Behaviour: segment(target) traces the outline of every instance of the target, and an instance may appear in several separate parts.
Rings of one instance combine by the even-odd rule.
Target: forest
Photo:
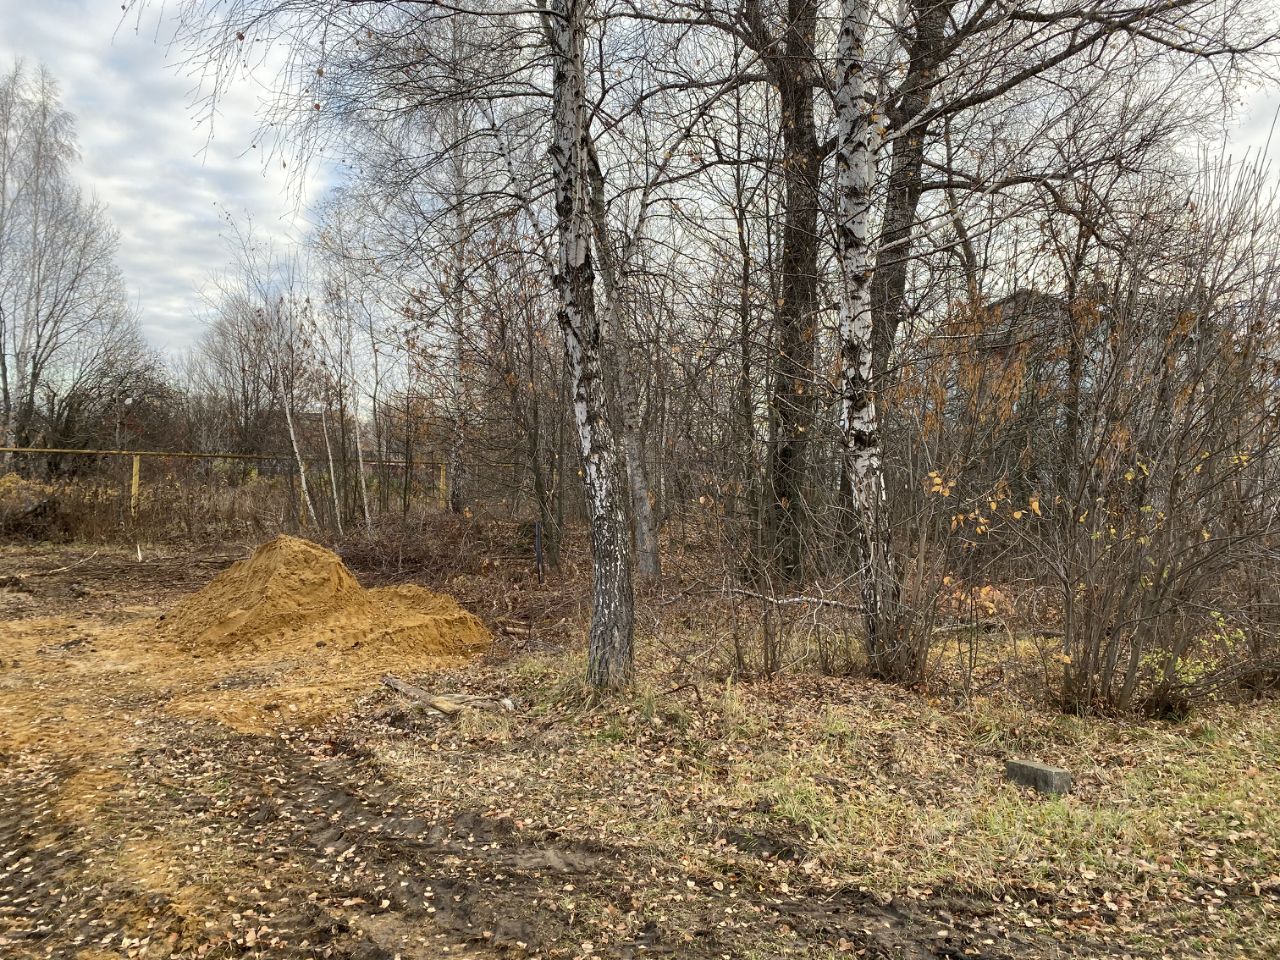
[[[838,957],[1273,957],[1280,946],[1280,186],[1272,147],[1241,150],[1227,132],[1248,99],[1279,86],[1280,13],[1269,0],[255,0],[128,0],[119,29],[160,32],[209,139],[249,78],[259,91],[251,161],[324,188],[302,199],[311,228],[292,244],[229,196],[185,350],[158,350],[121,264],[121,230],[85,178],[78,126],[53,66],[15,59],[0,77],[0,800],[0,955],[19,957]]]

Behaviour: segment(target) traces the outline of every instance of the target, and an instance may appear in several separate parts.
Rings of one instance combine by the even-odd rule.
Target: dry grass
[[[420,784],[441,807],[465,800],[518,817],[525,828],[598,838],[634,852],[653,877],[654,896],[669,897],[717,883],[746,897],[829,896],[850,889],[922,903],[954,893],[992,903],[1004,921],[1057,944],[1147,945],[1163,955],[1273,957],[1280,948],[1280,703],[1214,708],[1187,725],[1135,725],[1046,714],[1015,701],[981,697],[961,707],[867,682],[795,677],[758,684],[690,680],[675,662],[647,649],[640,684],[628,699],[593,706],[581,695],[576,655],[522,659],[503,672],[463,672],[457,682],[516,691],[530,705],[526,716],[496,738],[479,737],[468,726],[442,730],[428,747],[391,738],[378,744],[379,759],[399,778]],[[1009,756],[1028,756],[1071,768],[1076,786],[1066,798],[1042,798],[1005,782],[1002,765]],[[763,858],[725,839],[729,833],[754,836],[781,854]]]
[[[218,918],[218,936],[238,935],[223,903],[267,877],[296,901],[319,889],[327,910],[354,918],[353,896],[329,890],[334,863],[314,864],[298,851],[262,864],[223,838],[250,793],[279,786],[218,765],[224,747],[286,764],[328,743],[340,743],[347,768],[389,785],[396,802],[437,824],[464,814],[512,824],[493,854],[512,846],[587,848],[597,860],[580,874],[547,874],[535,896],[499,902],[502,913],[541,925],[548,957],[623,956],[653,925],[676,956],[749,958],[937,955],[1034,958],[1065,956],[1274,957],[1280,951],[1280,702],[1210,706],[1180,725],[1064,717],[1012,696],[946,696],[800,672],[754,683],[733,676],[696,618],[652,632],[639,652],[640,680],[628,696],[599,703],[582,684],[582,651],[530,644],[466,665],[370,658],[332,662],[183,657],[132,622],[158,611],[164,592],[106,594],[108,578],[88,579],[105,554],[70,571],[91,585],[87,599],[52,593],[4,624],[6,670],[0,674],[0,751],[13,772],[74,767],[49,790],[58,817],[94,839],[93,878],[125,880],[141,905],[154,892],[172,900],[179,946],[208,940],[204,915]],[[429,669],[432,690],[511,695],[520,705],[514,714],[467,711],[453,721],[405,713],[376,677],[387,669],[406,676]],[[1006,783],[1002,763],[1015,754],[1067,766],[1076,778],[1071,796],[1046,799]],[[1039,669],[1041,650],[997,639],[980,650],[979,671]],[[128,554],[111,555],[116,580],[143,581]],[[178,804],[204,790],[208,819],[195,821]],[[120,914],[113,923],[139,937],[139,916]],[[40,553],[40,564],[55,569],[68,561]],[[207,756],[199,752],[206,737],[223,737]],[[169,823],[158,841],[149,817]],[[112,806],[131,789],[138,803]],[[521,602],[550,601],[532,590]]]

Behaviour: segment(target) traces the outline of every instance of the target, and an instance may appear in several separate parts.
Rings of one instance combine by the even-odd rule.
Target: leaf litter
[[[755,685],[689,675],[684,663],[648,646],[642,683],[631,698],[597,705],[584,698],[576,678],[578,654],[467,659],[486,645],[484,634],[444,648],[364,627],[343,641],[326,632],[357,608],[377,608],[351,576],[305,546],[304,576],[282,576],[268,589],[235,566],[161,619],[117,619],[112,610],[140,605],[128,588],[110,605],[96,587],[56,614],[7,621],[0,686],[0,953],[3,957],[737,957],[1122,957],[1275,956],[1280,879],[1276,707],[1213,711],[1189,727],[1134,727],[1053,717],[993,699],[961,708],[876,684],[795,676]],[[465,711],[454,721],[427,714],[377,684],[388,669],[445,689],[516,699],[516,715]],[[1003,783],[998,770],[1011,750],[1073,767],[1078,789],[1067,798],[1046,801]],[[301,607],[260,632],[270,615],[209,632],[213,610],[242,610],[272,600]],[[320,602],[288,600],[319,590]]]

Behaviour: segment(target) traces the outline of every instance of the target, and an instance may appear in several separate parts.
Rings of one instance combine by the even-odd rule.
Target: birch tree
[[[843,489],[849,499],[849,522],[856,546],[868,659],[873,674],[892,679],[916,679],[921,668],[899,616],[900,587],[887,516],[879,421],[877,417],[870,286],[876,260],[870,242],[870,221],[876,174],[875,156],[879,138],[873,96],[867,80],[865,38],[869,15],[867,0],[842,0],[836,55],[835,99],[837,192],[836,243],[840,272],[838,332],[840,365],[839,425],[842,450]]]
[[[74,410],[83,412],[100,405],[102,396],[149,365],[135,318],[128,309],[124,286],[115,258],[119,239],[103,204],[76,185],[71,170],[78,150],[72,115],[62,106],[55,80],[48,71],[16,63],[0,80],[0,444],[25,446],[43,438],[45,446],[74,441]]]
[[[1046,253],[1062,226],[1094,205],[1078,195],[1094,177],[1146,162],[1143,143],[1208,115],[1210,83],[1229,89],[1263,31],[1248,16],[1251,0],[1174,0],[1154,7],[1115,0],[1053,0],[1008,6],[981,0],[908,0],[897,6],[842,0],[690,0],[677,4],[622,0],[598,10],[583,0],[527,5],[502,2],[361,4],[330,0],[231,0],[204,10],[194,41],[213,44],[222,71],[235,68],[261,40],[291,45],[285,86],[268,118],[309,150],[321,143],[351,162],[361,230],[378,238],[361,256],[386,308],[409,318],[387,327],[388,348],[421,385],[467,383],[453,407],[404,399],[404,433],[432,443],[434,419],[452,422],[454,455],[472,465],[467,494],[515,506],[531,482],[540,519],[585,510],[595,562],[590,676],[600,687],[623,684],[630,670],[632,549],[642,574],[657,574],[656,529],[668,510],[696,521],[735,510],[726,577],[795,585],[809,579],[860,592],[870,669],[883,677],[918,680],[925,656],[912,640],[922,543],[891,522],[917,494],[921,419],[900,385],[893,350],[910,349],[920,370],[938,366],[923,344],[962,311],[978,326],[995,316],[981,302],[1007,292],[1006,264],[1056,284]],[[1003,430],[1003,458],[1021,457],[1006,429],[969,409],[961,435]],[[943,372],[936,424],[954,427],[954,372]],[[578,435],[582,484],[564,462],[560,437]],[[440,358],[441,325],[466,352],[467,364]],[[494,483],[496,449],[526,460]],[[1158,76],[1123,114],[1103,108]],[[1063,137],[1077,120],[1090,134],[1069,150]],[[969,450],[949,437],[928,452]],[[565,343],[545,336],[553,312]],[[853,546],[857,575],[843,563]]]
[[[593,601],[588,653],[588,681],[597,688],[612,689],[630,684],[633,672],[633,609],[631,553],[614,429],[610,419],[602,358],[602,331],[595,304],[589,160],[590,148],[583,57],[587,0],[551,0],[547,7],[546,23],[553,70],[553,140],[550,151],[553,167],[558,240],[558,269],[554,280],[559,303],[557,318],[565,340],[565,355],[573,390],[573,409],[580,442],[591,533],[593,565]]]

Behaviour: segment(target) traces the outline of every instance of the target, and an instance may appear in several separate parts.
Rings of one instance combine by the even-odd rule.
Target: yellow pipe
[[[169,451],[93,449],[73,448],[46,448],[0,447],[0,453],[18,453],[41,454],[109,456],[201,458],[248,459],[262,460],[277,459],[293,459],[292,455],[262,455],[227,453],[206,453]]]
[[[252,454],[217,452],[208,453],[177,451],[132,450],[62,448],[0,447],[0,453],[106,456],[179,458],[249,460],[265,461],[270,460],[285,460],[292,461],[296,459],[292,454]],[[365,465],[405,466],[405,462],[398,460],[372,460],[364,458]],[[308,462],[328,461],[326,457],[303,457]]]
[[[140,473],[141,455],[135,454],[132,460],[132,471],[130,504],[131,510],[131,518],[136,521],[139,511],[140,489]]]

